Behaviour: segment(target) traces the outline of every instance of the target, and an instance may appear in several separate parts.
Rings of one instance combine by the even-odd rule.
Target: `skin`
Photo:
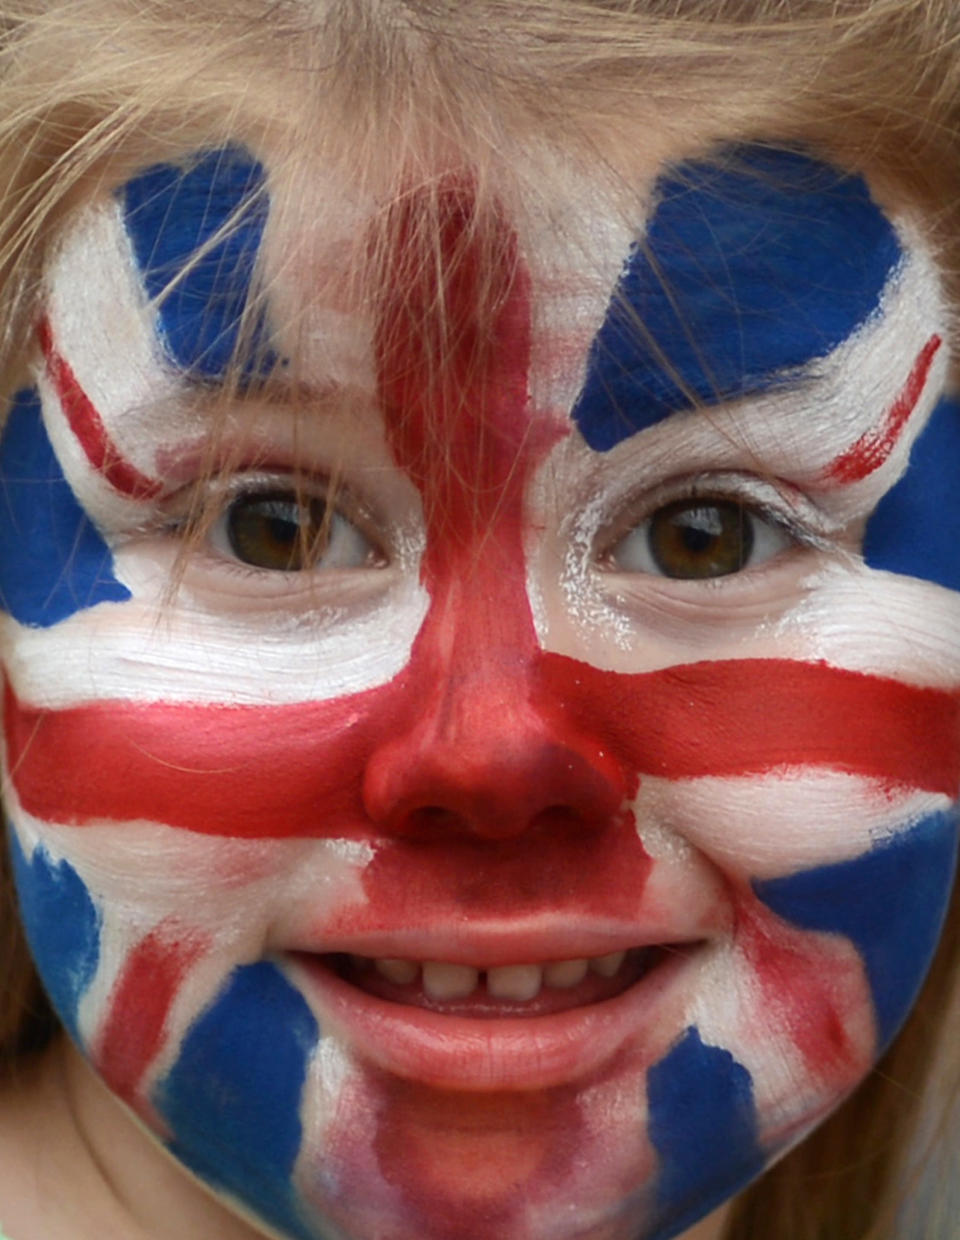
[[[956,777],[957,593],[929,575],[864,566],[859,553],[874,510],[893,488],[945,382],[944,315],[935,271],[915,223],[857,201],[838,239],[851,248],[866,219],[876,231],[877,288],[801,382],[760,383],[697,414],[678,410],[595,443],[601,414],[582,402],[584,361],[663,167],[635,168],[637,219],[612,222],[576,180],[564,186],[568,234],[523,209],[493,211],[486,253],[471,242],[475,191],[458,173],[438,177],[442,289],[456,329],[438,382],[426,319],[437,293],[416,237],[425,200],[412,193],[387,218],[382,294],[371,311],[333,281],[317,305],[312,276],[368,249],[373,208],[307,169],[302,187],[276,176],[258,244],[272,289],[271,322],[298,325],[269,342],[297,378],[240,396],[223,426],[235,490],[203,482],[210,384],[181,390],[189,360],[159,370],[106,258],[118,235],[103,205],[80,218],[49,281],[41,399],[69,484],[112,550],[113,575],[91,574],[98,605],[54,617],[24,594],[5,633],[7,743],[21,896],[42,973],[93,1072],[63,1046],[6,1107],[6,1131],[28,1109],[37,1151],[69,1111],[61,1147],[96,1231],[136,1209],[136,1235],[288,1236],[532,1240],[714,1240],[723,1212],[691,1225],[809,1131],[862,1079],[903,1018],[933,948],[951,873]],[[596,989],[568,1011],[435,1003],[321,961],[332,953],[446,962],[482,969],[601,956],[622,948],[652,949],[626,963],[630,988]],[[237,498],[290,487],[294,464],[310,490],[335,469],[343,484],[331,559],[299,573],[240,564],[225,511]],[[747,506],[756,553],[740,571],[681,580],[650,561],[649,520],[677,503],[718,509],[731,498]],[[179,560],[184,504],[199,493],[212,518],[171,602],[166,585]],[[20,1240],[56,1234],[58,1201],[18,1193],[24,1214],[3,1220]],[[471,350],[480,271],[497,291],[480,352]],[[899,942],[910,945],[910,973],[901,989],[880,986]],[[62,688],[56,668],[80,642],[83,684]],[[884,921],[904,871],[916,875],[896,925]],[[108,306],[130,321],[117,368]],[[158,1138],[219,1197],[203,1193],[162,1154]],[[58,949],[51,900],[79,929]],[[27,436],[35,405],[22,400],[11,423]],[[237,1197],[258,1222],[241,1222],[224,1203]],[[317,206],[293,227],[291,202]]]

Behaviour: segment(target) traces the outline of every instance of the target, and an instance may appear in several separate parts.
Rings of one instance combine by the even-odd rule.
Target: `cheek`
[[[319,1039],[319,1027],[302,996],[273,964],[262,962],[237,967],[225,981],[211,1003],[192,1024],[168,1073],[157,1081],[151,1103],[172,1134],[169,1144],[174,1155],[214,1188],[255,1203],[261,1216],[291,1236],[305,1236],[291,1179],[303,1137],[300,1108],[309,1062]]]
[[[200,1013],[215,1001],[227,977],[237,968],[270,956],[280,937],[286,945],[298,933],[289,910],[309,905],[312,914],[331,916],[334,909],[359,897],[364,850],[351,854],[331,843],[215,840],[149,823],[76,827],[37,823],[14,806],[20,829],[11,831],[16,878],[24,922],[43,980],[62,1019],[111,1087],[152,1122],[149,1094],[174,1060]]]

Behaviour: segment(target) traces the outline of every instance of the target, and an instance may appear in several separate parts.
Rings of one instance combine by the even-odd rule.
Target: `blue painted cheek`
[[[656,1188],[656,1212],[660,1223],[654,1240],[666,1240],[680,1234],[758,1175],[764,1167],[764,1157],[758,1146],[752,1080],[748,1071],[725,1049],[704,1045],[696,1028],[691,1026],[647,1075],[650,1139],[659,1156],[660,1170]]]
[[[147,293],[158,305],[160,333],[170,360],[190,377],[208,381],[224,377],[242,345],[241,370],[247,376],[270,370],[277,360],[268,347],[265,313],[255,312],[245,321],[254,283],[256,263],[269,210],[264,167],[241,147],[229,146],[200,153],[188,167],[168,164],[154,165],[129,181],[120,191],[125,223]]]
[[[591,347],[584,385],[572,415],[588,445],[604,452],[633,434],[697,403],[711,405],[772,387],[789,372],[831,352],[877,310],[883,290],[903,257],[895,231],[871,197],[864,181],[797,153],[746,146],[724,152],[722,164],[682,164],[656,186],[658,203],[643,242],[630,254],[603,324]]]
[[[960,400],[951,396],[940,401],[912,449],[909,467],[900,480],[879,503],[866,527],[863,552],[866,562],[870,567],[919,578],[960,592]]]
[[[167,1077],[158,1084],[153,1101],[173,1133],[171,1152],[204,1181],[235,1196],[261,1217],[296,1240],[318,1240],[318,1233],[307,1225],[298,1212],[292,1177],[303,1134],[299,1114],[308,1061],[318,1042],[319,1029],[303,998],[273,964],[261,962],[236,969],[210,1007],[200,1016],[185,1037],[178,1059]]]
[[[907,1015],[933,957],[945,917],[956,864],[957,840],[957,812],[953,811],[932,816],[855,859],[753,884],[757,896],[777,915],[803,929],[840,934],[850,939],[862,956],[872,990],[877,1020],[878,1052],[888,1045]]]
[[[66,861],[54,862],[41,845],[35,848],[32,858],[27,861],[14,832],[10,830],[10,843],[14,874],[24,928],[38,969],[53,1006],[71,1035],[77,1040],[77,1015],[80,1002],[97,970],[100,951],[100,918],[89,892],[75,871]]]
[[[3,517],[0,538],[0,606],[22,624],[48,628],[81,610],[103,602],[123,602],[132,595],[113,575],[112,553],[75,498],[55,456],[42,421],[38,392],[26,389],[17,395],[0,439],[0,511]]]

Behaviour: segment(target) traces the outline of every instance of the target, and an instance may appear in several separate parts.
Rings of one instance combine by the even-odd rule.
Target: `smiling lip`
[[[666,993],[704,943],[700,941],[653,944],[629,951],[625,978],[618,984],[612,979],[610,998],[595,990],[591,1001],[527,1016],[519,1003],[473,1012],[468,1004],[434,1010],[419,999],[404,1003],[402,988],[387,998],[353,983],[349,968],[342,968],[337,957],[310,952],[290,952],[287,959],[306,995],[314,1002],[324,1032],[335,1032],[362,1058],[393,1074],[434,1087],[479,1091],[546,1088],[572,1082],[603,1065],[643,1028],[649,1028]]]

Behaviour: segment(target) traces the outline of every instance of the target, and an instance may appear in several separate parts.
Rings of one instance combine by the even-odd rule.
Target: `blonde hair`
[[[866,172],[878,192],[919,207],[931,232],[954,303],[960,299],[960,14],[954,0],[507,0],[208,0],[202,6],[183,0],[27,0],[0,5],[0,281],[0,361],[9,391],[20,382],[29,353],[43,257],[70,207],[143,164],[228,139],[283,147],[292,162],[304,142],[353,183],[399,194],[404,180],[453,161],[483,185],[493,170],[553,135],[567,156],[615,169],[624,139],[646,117],[651,146],[686,133],[704,151],[720,140],[751,139],[809,144],[848,168]],[[950,1240],[956,1215],[946,1194],[957,1153],[950,1108],[960,1094],[958,1063],[960,908],[956,900],[927,985],[907,1026],[868,1082],[815,1134],[744,1195],[736,1209],[729,1240],[775,1234],[780,1240]],[[0,1065],[12,1071],[22,1056],[43,1046],[57,1028],[31,967],[16,915],[10,875],[2,870],[0,884]]]

